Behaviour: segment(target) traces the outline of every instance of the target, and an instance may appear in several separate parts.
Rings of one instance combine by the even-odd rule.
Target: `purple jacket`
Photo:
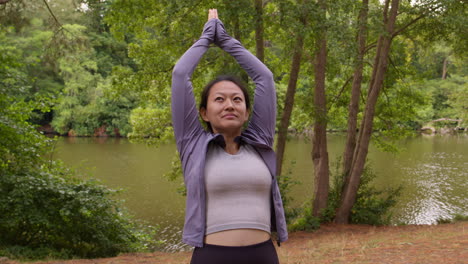
[[[252,145],[259,153],[272,174],[272,231],[278,231],[278,243],[287,240],[288,236],[283,206],[276,177],[276,161],[275,154],[272,148],[274,139],[276,115],[276,95],[272,73],[264,64],[242,46],[241,43],[227,34],[222,23],[219,19],[211,19],[206,23],[201,37],[185,53],[179,60],[175,66],[172,77],[172,118],[177,147],[180,157],[184,176],[184,180],[187,191],[185,222],[183,232],[183,243],[202,248],[205,234],[206,214],[206,199],[204,177],[205,160],[208,143],[213,140],[224,143],[224,137],[219,134],[214,134],[205,130],[198,119],[198,113],[192,87],[191,76],[195,68],[211,43],[214,43],[234,57],[255,83],[256,87],[255,92],[253,110],[248,126],[236,140]]]

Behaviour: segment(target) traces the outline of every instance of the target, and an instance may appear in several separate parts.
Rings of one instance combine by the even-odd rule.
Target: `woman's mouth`
[[[223,115],[222,118],[229,119],[233,119],[237,117],[236,115],[232,114],[225,114],[227,115]]]

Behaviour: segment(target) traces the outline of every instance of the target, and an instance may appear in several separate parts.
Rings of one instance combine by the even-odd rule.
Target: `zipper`
[[[205,173],[204,173],[207,150],[208,150],[208,146],[212,140],[216,138],[216,136],[212,134],[211,135],[210,137],[204,145],[203,152],[203,159],[201,160],[200,171],[200,179],[199,177],[200,191],[201,200],[200,202],[201,206],[202,222],[201,224],[203,225],[202,230],[202,244],[203,246],[203,242],[206,231],[205,229],[206,219],[206,202],[205,181]]]

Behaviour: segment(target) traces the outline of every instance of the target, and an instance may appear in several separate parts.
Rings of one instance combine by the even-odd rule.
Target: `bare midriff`
[[[226,246],[245,246],[252,245],[264,242],[270,239],[270,234],[266,231],[254,229],[235,229],[231,230],[227,230],[214,233],[205,236],[205,242],[206,244]]]

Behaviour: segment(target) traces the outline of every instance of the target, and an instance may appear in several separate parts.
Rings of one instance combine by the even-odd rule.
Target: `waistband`
[[[228,246],[220,245],[208,244],[204,243],[204,247],[211,248],[222,248],[229,249],[252,248],[257,248],[269,245],[269,244],[273,245],[272,240],[270,239],[266,240],[266,241],[255,244],[243,246]]]

